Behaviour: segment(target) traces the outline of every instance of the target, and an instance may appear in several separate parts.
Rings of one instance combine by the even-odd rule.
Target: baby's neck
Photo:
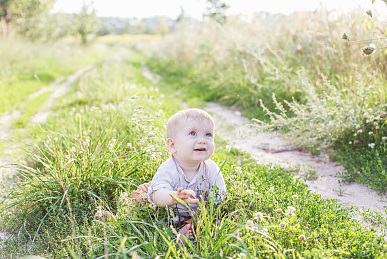
[[[184,161],[177,161],[176,159],[176,161],[179,165],[183,171],[187,178],[191,180],[197,174],[200,167],[201,162],[195,163],[184,163]]]
[[[186,163],[186,165],[182,164],[179,163],[179,164],[183,171],[186,175],[194,175],[198,172],[200,165],[200,163],[199,163],[195,165],[190,165],[192,164],[187,165]]]

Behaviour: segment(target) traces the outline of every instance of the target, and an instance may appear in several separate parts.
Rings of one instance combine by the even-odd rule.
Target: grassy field
[[[108,54],[106,48],[101,45],[92,47],[81,47],[73,48],[70,44],[58,43],[49,46],[38,43],[32,44],[19,39],[8,39],[0,42],[0,47],[1,57],[0,64],[1,68],[0,75],[0,114],[17,109],[30,116],[39,110],[42,100],[40,96],[30,96],[45,87],[49,86],[56,80],[60,80],[87,65],[96,63]],[[26,118],[22,118],[18,122],[22,128],[26,122]]]
[[[131,201],[128,196],[138,184],[150,180],[157,168],[168,156],[164,144],[164,126],[168,117],[183,107],[182,100],[199,107],[206,100],[205,96],[187,92],[183,87],[177,92],[175,85],[190,86],[185,76],[172,78],[167,76],[156,87],[142,76],[142,64],[150,58],[138,52],[139,48],[132,44],[121,43],[120,49],[113,46],[106,53],[114,53],[96,63],[52,109],[52,115],[45,125],[29,126],[17,136],[21,140],[28,137],[29,141],[23,145],[25,156],[18,166],[15,185],[10,189],[6,201],[0,205],[0,230],[11,233],[11,237],[0,245],[0,258],[15,258],[33,254],[51,258],[320,258],[385,258],[387,254],[387,242],[375,233],[380,224],[370,215],[370,224],[374,220],[374,227],[365,228],[357,221],[351,218],[351,210],[344,209],[332,200],[323,200],[319,195],[311,193],[303,183],[287,171],[279,167],[271,168],[259,165],[247,155],[235,149],[229,149],[221,139],[217,138],[214,159],[222,168],[229,192],[226,200],[217,207],[213,201],[202,204],[195,220],[195,237],[184,246],[177,242],[168,212],[149,205],[141,206]],[[47,70],[47,74],[55,75],[57,68],[53,65],[53,71]],[[46,62],[44,58],[37,63],[41,66]],[[15,66],[23,64],[21,57]],[[8,111],[19,107],[7,106]],[[74,67],[62,71],[76,71]]]
[[[385,24],[376,18],[372,19],[363,13],[354,13],[335,17],[321,10],[313,13],[299,13],[289,17],[274,16],[268,17],[259,17],[247,22],[242,19],[230,19],[225,26],[210,23],[197,30],[188,24],[181,24],[181,30],[152,51],[146,51],[150,68],[161,75],[172,86],[191,97],[208,101],[214,101],[230,106],[236,106],[247,116],[257,121],[257,128],[265,130],[279,130],[296,146],[314,153],[328,151],[332,158],[340,162],[347,169],[343,175],[348,181],[356,181],[367,185],[380,193],[387,192],[387,90],[385,86],[387,71],[385,63],[387,52],[385,45]],[[375,44],[377,51],[367,56],[362,50],[371,43]],[[348,36],[346,40],[342,38],[344,31]]]

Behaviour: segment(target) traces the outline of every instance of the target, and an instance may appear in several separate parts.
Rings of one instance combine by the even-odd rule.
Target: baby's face
[[[210,121],[206,120],[202,120],[194,119],[189,118],[189,119],[179,125],[174,137],[173,136],[174,147],[170,150],[176,159],[181,162],[188,163],[199,163],[210,158],[214,151],[214,130],[213,125]]]

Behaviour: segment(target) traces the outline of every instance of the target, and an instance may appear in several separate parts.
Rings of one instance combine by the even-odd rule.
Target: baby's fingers
[[[188,198],[184,201],[186,201],[186,203],[191,204],[195,204],[199,202],[199,199],[195,198]]]
[[[181,193],[182,194],[185,196],[189,197],[192,196],[196,197],[196,193],[192,190],[182,190]]]

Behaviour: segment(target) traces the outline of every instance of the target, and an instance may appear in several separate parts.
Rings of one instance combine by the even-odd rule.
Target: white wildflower
[[[110,143],[109,144],[109,149],[113,149],[114,146],[117,140],[118,139],[112,139]]]
[[[264,214],[262,212],[259,212],[255,213],[255,215],[254,220],[255,218],[258,222],[259,221],[263,220]]]

